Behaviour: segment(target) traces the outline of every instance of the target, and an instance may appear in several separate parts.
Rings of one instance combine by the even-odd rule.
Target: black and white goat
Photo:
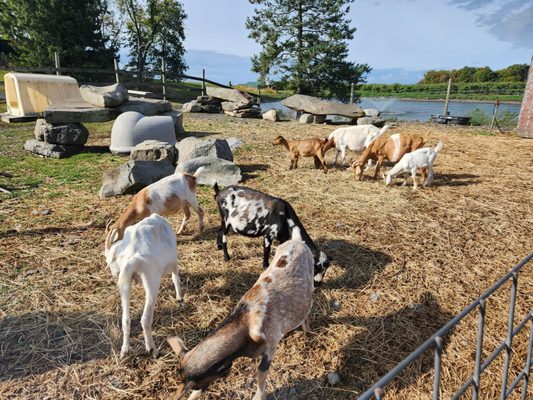
[[[294,230],[299,230],[302,239],[312,251],[314,262],[314,279],[316,287],[320,284],[329,265],[330,261],[327,255],[318,249],[304,228],[292,206],[286,201],[243,186],[229,186],[220,191],[216,183],[214,187],[216,200],[221,219],[221,224],[217,237],[217,248],[223,250],[225,262],[230,259],[227,248],[227,236],[230,231],[249,237],[258,237],[263,236],[264,240],[263,269],[269,266],[269,257],[272,243],[276,239],[282,244],[291,238]]]

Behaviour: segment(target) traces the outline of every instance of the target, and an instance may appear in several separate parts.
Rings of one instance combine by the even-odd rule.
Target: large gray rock
[[[177,150],[175,146],[168,143],[155,140],[146,140],[133,148],[130,154],[130,160],[151,161],[159,161],[166,160],[174,164],[175,164],[177,157]]]
[[[243,144],[243,141],[241,139],[234,137],[229,138],[225,139],[229,146],[232,152],[234,151]]]
[[[112,85],[103,87],[88,85],[82,85],[80,88],[81,97],[87,102],[98,107],[115,107],[120,105],[123,103],[128,101],[129,97],[127,88],[122,83],[117,83]]]
[[[219,104],[206,104],[201,106],[201,112],[206,113],[221,113],[222,111],[221,105]]]
[[[197,178],[197,183],[205,185],[213,185],[216,183],[222,186],[235,185],[242,179],[241,172],[238,166],[231,162],[223,159],[212,157],[198,157],[187,161],[187,162],[178,164],[175,172],[183,172],[191,174],[194,174],[199,167],[204,167],[204,169]]]
[[[338,115],[350,118],[356,118],[364,116],[364,112],[361,108],[354,104],[345,104],[331,101],[323,100],[319,98],[305,95],[296,94],[281,101],[282,104],[291,109],[315,115]]]
[[[182,111],[185,112],[190,113],[201,112],[202,110],[202,105],[199,103],[195,101],[189,101],[191,102],[184,103],[182,106]]]
[[[224,88],[207,86],[206,89],[207,95],[217,98],[232,102],[236,102],[251,103],[255,102],[254,97],[245,92],[235,89],[230,89]]]
[[[64,145],[52,144],[40,141],[34,139],[30,139],[25,142],[24,149],[33,153],[39,155],[46,157],[55,158],[64,158],[83,151],[84,147],[83,145]]]
[[[262,118],[265,120],[267,120],[275,122],[279,121],[279,116],[276,110],[274,109],[272,109],[262,114]]]
[[[137,192],[143,188],[165,177],[174,173],[175,167],[170,161],[147,161],[131,160],[114,169],[104,173],[102,185],[99,191],[100,198],[104,198],[122,194],[132,194]]]
[[[249,102],[233,102],[227,101],[221,103],[222,109],[225,111],[234,111],[248,108],[252,108],[251,107],[253,103]]]
[[[321,124],[325,123],[326,119],[326,115],[316,115],[314,119],[314,123],[317,124]]]
[[[201,140],[191,136],[180,141],[176,146],[178,150],[178,163],[180,164],[197,157],[210,157],[221,158],[229,161],[233,161],[233,156],[230,148],[226,140],[217,139],[211,140]]]
[[[196,98],[196,102],[200,103],[202,105],[207,105],[220,104],[221,102],[222,101],[218,98],[217,98],[210,96],[199,96]]]
[[[300,116],[299,121],[301,123],[308,124],[313,123],[315,118],[314,115],[306,113],[305,113]]]
[[[365,116],[372,117],[377,117],[380,115],[380,111],[376,109],[372,108],[368,109],[363,109]]]
[[[224,111],[225,114],[229,116],[240,118],[262,118],[262,114],[260,108],[258,107],[252,107],[254,108],[241,109],[233,111]]]
[[[89,136],[89,132],[85,126],[81,123],[55,124],[48,123],[43,119],[37,119],[34,132],[35,138],[39,141],[43,141],[51,144],[72,145],[84,145],[87,141]]]
[[[373,125],[380,128],[384,126],[386,121],[384,119],[377,117],[362,117],[357,119],[357,125]]]

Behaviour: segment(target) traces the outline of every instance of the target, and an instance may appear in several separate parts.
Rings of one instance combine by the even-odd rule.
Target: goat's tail
[[[382,136],[389,128],[390,126],[391,125],[387,124],[381,128],[379,132],[379,136]]]
[[[218,195],[220,192],[218,185],[218,184],[216,181],[213,186],[213,188],[215,192],[215,197],[218,196]]]
[[[198,168],[193,175],[194,178],[198,178],[205,170],[206,168],[203,166],[202,166]]]
[[[439,141],[439,142],[436,146],[434,150],[435,150],[435,153],[438,153],[441,149],[442,151],[443,146],[443,142],[441,141]]]

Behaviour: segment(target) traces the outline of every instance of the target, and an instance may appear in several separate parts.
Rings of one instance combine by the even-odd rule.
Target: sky
[[[533,52],[533,0],[354,0],[348,17],[357,29],[353,40],[349,42],[349,60],[370,65],[374,69],[368,78],[368,82],[385,83],[414,83],[420,79],[425,71],[431,69],[452,69],[467,66],[488,66],[495,70],[517,63],[530,63]],[[206,68],[206,77],[221,82],[243,83],[256,80],[257,76],[250,71],[250,57],[260,51],[260,46],[250,39],[244,24],[247,17],[253,14],[253,6],[246,0],[181,0],[188,17],[185,23],[188,74],[201,75],[202,68]]]

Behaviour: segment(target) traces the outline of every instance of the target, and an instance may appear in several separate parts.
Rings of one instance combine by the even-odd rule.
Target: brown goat
[[[279,136],[274,140],[273,145],[283,145],[290,152],[291,164],[289,169],[296,169],[297,167],[299,157],[309,157],[313,156],[316,168],[322,168],[326,174],[327,172],[327,168],[324,156],[324,146],[328,143],[328,139],[311,138],[299,140],[286,140],[283,136]]]
[[[418,135],[412,135],[402,133],[392,135],[389,137],[379,137],[365,149],[357,161],[352,164],[351,168],[356,179],[361,181],[363,173],[362,166],[366,165],[368,160],[372,160],[376,161],[376,166],[374,174],[374,180],[378,177],[381,164],[385,160],[392,162],[397,162],[407,153],[423,147],[425,142],[424,138]]]

